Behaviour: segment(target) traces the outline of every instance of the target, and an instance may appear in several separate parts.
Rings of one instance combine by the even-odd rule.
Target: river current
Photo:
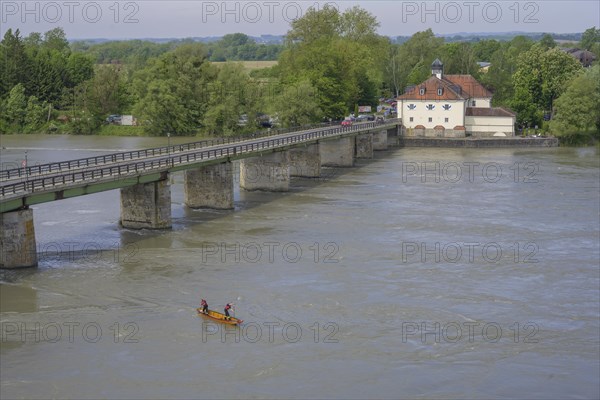
[[[358,160],[354,168],[325,168],[321,179],[294,178],[287,193],[247,192],[235,188],[235,211],[193,210],[183,206],[182,174],[171,176],[173,230],[137,231],[119,228],[119,190],[33,206],[39,268],[0,271],[1,375],[0,398],[498,398],[600,398],[600,160],[597,148],[481,149],[398,148],[376,153],[373,160]],[[121,150],[165,145],[165,139],[54,136],[1,136],[2,169],[20,165],[27,149],[28,164],[79,158]],[[211,309],[221,310],[228,301],[235,304],[235,315],[245,321],[239,329],[217,324],[196,316],[200,298],[206,298]]]

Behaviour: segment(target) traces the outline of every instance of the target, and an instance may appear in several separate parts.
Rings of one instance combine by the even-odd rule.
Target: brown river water
[[[408,148],[377,152],[374,159],[358,161],[355,168],[324,169],[322,179],[293,179],[288,193],[235,191],[235,211],[190,210],[183,205],[183,176],[171,176],[173,230],[158,232],[119,229],[119,190],[33,206],[40,265],[37,269],[0,271],[1,398],[445,398],[600,398],[600,172],[598,148],[490,149],[456,149]],[[15,167],[27,155],[29,164],[86,157],[120,150],[166,145],[166,138],[127,138],[40,136],[1,136],[2,168]],[[235,315],[245,321],[239,328],[216,324],[195,315],[201,297],[219,312],[227,302],[235,302]]]

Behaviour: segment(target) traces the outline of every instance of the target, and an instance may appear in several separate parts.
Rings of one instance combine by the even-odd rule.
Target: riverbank
[[[442,138],[420,137],[405,137],[399,136],[398,141],[399,147],[435,147],[464,148],[490,148],[513,147],[559,147],[559,139],[555,137],[518,137],[496,138]]]

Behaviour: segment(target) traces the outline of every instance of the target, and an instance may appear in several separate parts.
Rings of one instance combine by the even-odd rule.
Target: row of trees
[[[580,98],[575,104],[594,104],[598,96],[598,86],[592,84],[594,69],[585,72],[575,59],[559,49],[550,35],[545,35],[538,43],[520,35],[509,41],[483,40],[471,43],[459,42],[447,43],[430,30],[419,32],[401,44],[392,43],[388,38],[377,34],[378,23],[375,17],[359,6],[343,12],[326,6],[319,10],[310,10],[301,18],[292,23],[284,45],[278,48],[259,45],[244,34],[226,35],[221,41],[208,45],[187,40],[160,44],[141,41],[131,41],[92,45],[77,43],[70,46],[60,27],[42,35],[34,33],[25,38],[9,29],[0,44],[0,57],[4,68],[0,78],[0,132],[24,132],[46,130],[50,118],[66,115],[70,119],[69,132],[92,133],[109,114],[133,113],[143,125],[145,132],[156,135],[171,133],[177,135],[200,133],[216,135],[231,134],[257,129],[256,115],[263,113],[277,115],[282,125],[295,125],[340,118],[355,110],[356,105],[377,105],[379,96],[392,97],[403,93],[405,87],[419,83],[429,77],[431,63],[436,58],[442,59],[447,74],[471,74],[494,93],[494,106],[507,106],[517,112],[519,125],[541,126],[544,115],[554,114],[553,129],[562,134],[590,127],[597,113],[578,109],[567,99],[576,95]],[[248,73],[241,64],[232,63],[216,66],[210,60],[261,57],[258,46],[273,57],[278,53],[278,63],[275,67]],[[600,54],[600,30],[591,28],[584,33],[578,46]],[[488,61],[492,64],[487,73],[482,73],[476,61]],[[249,116],[246,126],[240,126],[240,115]]]
[[[159,43],[141,40],[114,41],[99,43],[95,43],[87,41],[76,41],[70,46],[74,52],[84,52],[92,57],[99,64],[125,64],[139,66],[143,66],[150,58],[157,57],[181,45],[197,43],[192,38]],[[209,61],[247,61],[276,60],[284,46],[277,44],[260,44],[250,37],[242,33],[224,35],[220,40],[205,43]]]

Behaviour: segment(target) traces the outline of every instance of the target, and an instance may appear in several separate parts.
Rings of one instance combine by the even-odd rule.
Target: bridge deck
[[[354,135],[394,127],[400,122],[396,118],[382,123],[368,122],[345,127],[339,126],[306,130],[297,132],[281,133],[265,137],[246,139],[223,139],[221,143],[206,141],[180,145],[112,154],[85,159],[67,161],[39,166],[3,171],[0,182],[0,212],[10,211],[29,205],[129,186],[136,184],[158,180],[166,173],[237,159],[255,156],[260,153],[284,150],[288,148],[317,142],[321,140]]]

